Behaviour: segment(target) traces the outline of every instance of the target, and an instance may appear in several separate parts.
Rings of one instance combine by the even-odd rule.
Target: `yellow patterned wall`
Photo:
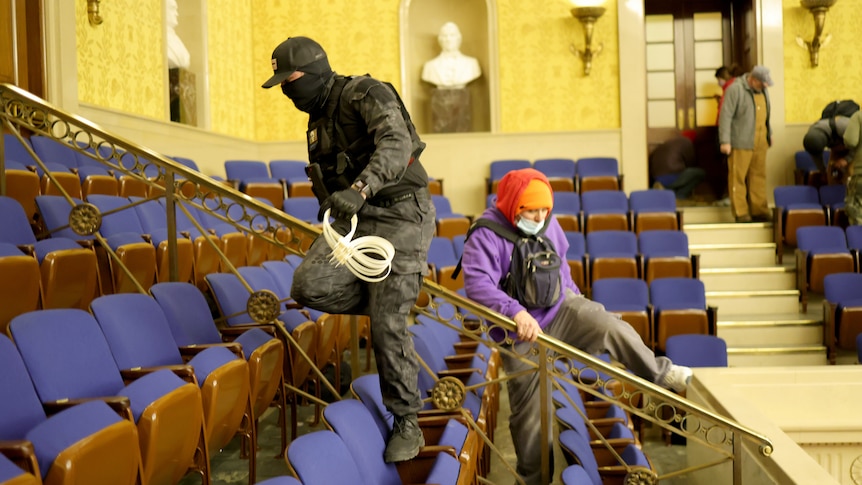
[[[839,0],[827,13],[824,33],[832,35],[830,42],[821,48],[819,67],[811,67],[807,50],[797,46],[797,35],[810,42],[814,33],[814,23],[811,13],[800,6],[799,0],[783,0],[783,32],[785,72],[784,79],[774,79],[785,84],[786,122],[791,123],[810,123],[819,118],[822,108],[833,99],[854,99],[862,104],[862,85],[859,81],[857,72],[860,61],[859,39],[862,39],[862,26],[859,13],[862,8],[862,0]]]
[[[615,129],[620,127],[617,8],[615,0],[606,2],[607,12],[596,22],[594,43],[603,43],[603,52],[594,60],[591,74],[584,77],[582,61],[570,52],[569,47],[572,43],[583,49],[584,41],[583,27],[569,12],[571,5],[566,1],[514,0],[497,0],[499,46],[501,127],[504,132],[562,131],[573,130]]]
[[[361,74],[370,73],[377,78],[391,82],[398,88],[400,83],[399,36],[399,0],[364,0],[360,3],[353,0],[329,0],[322,2],[287,0],[252,0],[253,50],[251,54],[254,64],[254,91],[257,134],[256,139],[260,141],[279,140],[301,140],[305,138],[307,115],[298,111],[276,86],[266,91],[259,86],[272,74],[270,59],[273,49],[289,36],[306,36],[315,39],[327,51],[332,68],[341,74]]]
[[[162,1],[112,0],[101,4],[101,12],[104,22],[97,26],[89,25],[87,14],[87,1],[76,1],[76,19],[78,94],[80,102],[151,118],[165,118],[167,92]]]
[[[354,0],[329,0],[325,2],[302,2],[295,0],[222,0],[206,4],[210,120],[212,131],[260,141],[303,140],[307,116],[296,109],[277,87],[265,91],[258,86],[271,74],[270,60],[272,49],[289,35],[304,35],[314,38],[328,51],[333,68],[341,74],[371,74],[400,88],[400,57],[399,10],[403,0],[365,0],[359,8]],[[563,0],[495,0],[498,17],[501,128],[504,133],[612,129],[620,126],[616,1],[607,1],[607,13],[597,23],[595,41],[605,48],[595,60],[590,77],[583,76],[583,63],[568,50],[571,43],[583,47],[583,27],[568,13],[569,3]],[[76,2],[79,101],[136,115],[164,119],[167,99],[162,1],[114,0],[101,4],[105,22],[96,28],[87,23],[86,2]]]
[[[590,77],[583,76],[583,63],[568,50],[571,42],[583,47],[583,28],[569,13],[569,3],[562,0],[495,0],[498,17],[501,124],[503,132],[522,132],[613,129],[620,127],[616,2],[607,1],[607,11],[597,24],[595,40],[604,44],[604,50],[595,61]],[[360,8],[351,0],[332,0],[324,3],[288,1],[254,0],[253,5],[255,75],[258,86],[271,72],[270,61],[272,49],[289,35],[306,35],[319,41],[329,54],[333,68],[343,74],[370,73],[399,87],[400,78],[399,41],[399,16],[400,0],[365,0]],[[306,116],[295,109],[277,88],[261,90],[255,95],[258,140],[295,140],[304,138]]]
[[[211,127],[212,131],[246,139],[255,139],[255,92],[253,88],[257,80],[255,68],[257,61],[252,57],[254,32],[251,12],[247,0],[221,0],[217,2],[210,2],[207,11],[207,31],[208,71]]]

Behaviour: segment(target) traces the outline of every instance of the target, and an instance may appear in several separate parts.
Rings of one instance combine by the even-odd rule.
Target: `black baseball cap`
[[[315,68],[321,67],[320,63],[325,64],[325,69],[329,70],[327,55],[321,46],[310,38],[298,36],[288,38],[274,49],[271,60],[274,73],[261,87],[270,88],[280,84],[289,77],[292,73],[309,64],[316,63]]]

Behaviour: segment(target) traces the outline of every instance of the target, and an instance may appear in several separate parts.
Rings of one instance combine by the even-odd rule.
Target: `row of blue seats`
[[[11,134],[4,134],[5,174],[9,183],[15,187],[9,192],[28,209],[32,209],[32,199],[38,195],[62,195],[59,186],[69,195],[76,198],[84,198],[91,194],[95,194],[145,197],[163,189],[151,183],[159,178],[159,168],[148,159],[124,152],[109,144],[94,146],[79,143],[77,148],[49,137],[36,135],[22,140]],[[194,171],[199,171],[195,162],[189,158],[173,157],[174,161]],[[30,153],[32,151],[44,165],[44,169]],[[138,176],[129,175],[127,171]]]
[[[303,160],[273,160],[266,162],[259,160],[225,160],[224,165],[227,181],[237,189],[251,196],[268,198],[276,208],[287,198],[313,196],[310,179],[306,172],[309,163]],[[442,182],[429,179],[429,190],[436,194],[442,194]]]
[[[202,293],[190,283],[164,283],[153,287],[153,296],[138,294],[107,295],[93,300],[90,313],[80,309],[40,310],[19,315],[10,323],[8,333],[15,341],[14,347],[5,336],[0,339],[0,355],[3,360],[3,388],[12,393],[2,400],[0,440],[28,440],[36,454],[28,461],[38,465],[29,471],[49,483],[65,483],[64,475],[95,484],[144,483],[175,483],[190,470],[200,473],[208,484],[209,458],[239,433],[249,454],[250,484],[255,482],[256,418],[267,408],[281,385],[281,371],[282,344],[261,329],[248,329],[232,343],[223,344]],[[41,408],[68,409],[48,416]]]
[[[839,350],[853,351],[857,354],[858,362],[862,362],[862,274],[854,272],[837,272],[826,275],[823,280],[823,306],[825,343],[829,362],[834,364]]]
[[[681,210],[677,208],[674,193],[670,190],[655,190],[649,189],[633,191],[629,194],[619,190],[596,190],[583,193],[563,192],[554,192],[554,202],[553,215],[557,218],[564,230],[587,232],[612,229],[627,230],[639,233],[646,230],[661,229],[681,230],[683,223],[683,215]],[[496,194],[492,194],[487,197],[487,207],[493,207],[496,203]]]
[[[775,187],[774,192],[775,205],[773,213],[774,240],[776,244],[776,259],[781,264],[785,246],[797,246],[796,236],[797,228],[807,226],[817,226],[830,225],[842,227],[848,227],[847,215],[844,211],[844,198],[847,189],[842,185],[828,185],[817,188],[807,185],[787,185]]]
[[[574,231],[565,232],[569,245],[565,257],[571,269],[573,280],[585,293],[589,293],[592,283],[606,277],[635,277],[650,282],[658,278],[673,276],[699,278],[699,255],[690,254],[688,238],[684,232],[671,230],[654,230],[642,232],[639,236],[629,231],[607,230],[584,234]],[[461,257],[465,240],[465,236],[456,236],[451,239],[436,237],[432,240],[429,250],[428,261],[432,271],[433,280],[445,287],[455,290],[463,287],[463,276],[459,274],[457,280],[451,277]]]
[[[619,171],[619,164],[616,158],[610,157],[584,157],[576,160],[571,158],[554,158],[538,159],[534,161],[523,159],[491,160],[489,168],[489,176],[486,182],[488,194],[494,194],[499,180],[510,171],[528,168],[533,168],[546,175],[555,191],[568,192],[574,191],[582,193],[594,190],[623,190],[623,177]]]
[[[39,196],[35,199],[42,222],[51,236],[37,239],[23,209],[17,201],[8,197],[0,197],[0,263],[7,274],[17,276],[3,295],[0,307],[0,330],[14,315],[39,308],[87,308],[94,297],[107,294],[142,290],[147,291],[154,282],[170,280],[167,219],[164,201],[93,194],[86,200],[98,208],[102,215],[99,232],[122,265],[129,269],[131,277],[100,246],[92,235],[81,235],[69,228],[69,216],[73,206],[62,196]],[[177,209],[177,281],[193,281],[200,289],[206,289],[205,275],[227,268],[228,262],[237,268],[247,264],[258,265],[269,259],[280,259],[285,254],[251,233],[247,234],[214,215],[187,205],[190,217],[182,210]],[[213,245],[228,259],[223,261]],[[81,200],[73,199],[71,203],[82,204]]]
[[[808,295],[811,292],[823,294],[824,288],[824,277],[832,273],[851,272],[859,272],[862,249],[862,226],[849,226],[845,229],[834,226],[811,225],[798,227],[796,231],[797,248],[796,253],[797,288],[800,292],[800,298],[803,312],[807,311]]]
[[[717,308],[707,304],[704,283],[698,279],[674,277],[656,279],[649,283],[637,278],[619,278],[613,277],[598,280],[593,283],[591,299],[605,306],[608,311],[618,314],[638,332],[645,344],[661,352],[665,352],[668,338],[678,334],[692,334],[717,335]]]

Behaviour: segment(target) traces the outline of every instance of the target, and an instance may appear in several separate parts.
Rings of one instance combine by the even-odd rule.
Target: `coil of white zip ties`
[[[323,215],[322,233],[332,252],[329,262],[337,266],[345,265],[357,277],[368,282],[378,282],[384,280],[391,271],[391,263],[395,253],[394,246],[387,240],[378,236],[364,236],[351,240],[355,232],[358,219],[355,214],[351,219],[351,227],[349,232],[342,237],[329,223],[330,210],[328,208]]]

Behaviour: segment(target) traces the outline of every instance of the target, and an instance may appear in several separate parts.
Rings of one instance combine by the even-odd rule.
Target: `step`
[[[689,240],[689,244],[731,244],[754,243],[769,243],[774,241],[772,223],[750,223],[746,224],[728,223],[691,224],[685,223],[683,229]]]
[[[728,347],[728,365],[734,367],[757,366],[761,367],[768,366],[782,367],[791,366],[808,366],[827,365],[826,348],[821,345],[805,346],[767,347]]]
[[[761,267],[744,267],[704,268],[700,269],[699,279],[704,283],[707,292],[712,291],[774,290],[796,290],[796,269],[782,266],[763,266]]]
[[[741,315],[735,316],[731,319],[722,319],[720,312],[717,331],[718,336],[724,339],[729,347],[760,347],[817,346],[822,345],[823,339],[823,324],[821,318],[812,317],[810,313],[806,314],[797,313],[761,315]]]
[[[691,254],[698,254],[699,258],[701,271],[706,268],[741,267],[752,267],[769,266],[775,264],[775,243],[755,243],[743,244],[739,243],[721,244],[689,244],[689,250]]]
[[[718,307],[718,321],[729,320],[731,315],[762,314],[785,314],[799,312],[799,292],[795,290],[758,290],[756,291],[706,291],[706,298],[708,305]]]
[[[684,224],[728,223],[733,223],[735,220],[729,207],[705,206],[707,207],[687,207],[683,208],[683,220]]]

